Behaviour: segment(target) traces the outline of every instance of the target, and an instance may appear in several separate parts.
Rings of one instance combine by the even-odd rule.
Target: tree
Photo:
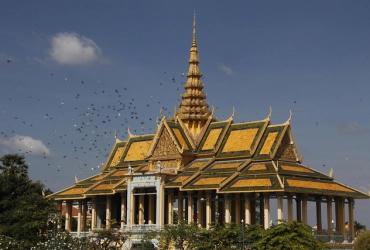
[[[370,231],[366,231],[362,233],[355,239],[354,244],[354,250],[370,250]]]
[[[313,237],[312,232],[312,228],[296,221],[289,223],[285,221],[281,221],[281,223],[272,228],[262,231],[261,238],[252,244],[255,249],[262,250],[268,250],[272,249],[277,250],[296,250],[325,249],[329,249],[327,245],[323,242],[317,240]]]
[[[202,250],[213,249],[222,250],[235,249],[235,245],[238,240],[239,232],[241,227],[233,223],[227,223],[224,225],[217,223],[211,223],[209,230],[205,229],[201,230],[200,236],[200,240],[196,243],[196,249]]]
[[[364,225],[363,225],[357,221],[355,219],[354,224],[355,237],[356,236],[357,236],[362,233],[362,232],[366,230],[366,226]]]
[[[194,245],[195,246],[200,236],[201,230],[196,224],[192,223],[190,224],[186,221],[181,221],[177,224],[169,225],[165,225],[163,232],[161,232],[158,240],[159,242],[159,248],[164,250],[171,249],[172,246],[178,249],[182,250],[195,249]]]
[[[31,245],[41,240],[42,234],[46,229],[46,223],[50,214],[57,212],[53,201],[46,198],[42,195],[44,191],[44,186],[40,181],[34,182],[28,178],[28,167],[24,160],[24,156],[20,156],[16,155],[6,155],[0,158],[1,165],[0,166],[1,173],[0,174],[0,235],[11,237],[15,240],[25,242],[26,246]]]

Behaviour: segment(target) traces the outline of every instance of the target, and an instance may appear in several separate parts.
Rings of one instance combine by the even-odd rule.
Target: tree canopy
[[[370,231],[366,231],[357,236],[354,242],[354,250],[370,250]]]
[[[261,231],[261,237],[257,241],[253,243],[253,247],[259,250],[268,250],[272,249],[277,250],[299,250],[322,249],[328,249],[328,247],[325,243],[318,240],[313,237],[311,227],[295,221],[288,223],[285,221],[281,221],[281,223],[269,229]]]
[[[28,176],[28,168],[24,157],[16,154],[12,155],[8,154],[0,158],[1,165],[0,166],[0,216],[0,235],[7,236],[17,240],[21,240],[30,245],[39,241],[43,235],[39,233],[46,230],[46,223],[50,214],[56,213],[55,207],[53,201],[44,197],[45,189],[44,185],[40,181],[33,182]]]

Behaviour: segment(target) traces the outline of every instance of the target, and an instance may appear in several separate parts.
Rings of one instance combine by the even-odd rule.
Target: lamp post
[[[244,241],[244,226],[245,228],[244,224],[244,220],[242,218],[241,222],[242,230],[242,250],[246,249],[245,248]]]

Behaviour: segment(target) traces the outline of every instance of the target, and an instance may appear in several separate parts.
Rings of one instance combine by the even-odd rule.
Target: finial
[[[285,124],[290,124],[290,122],[292,118],[292,112],[290,109],[290,114],[289,118],[286,122]]]
[[[78,183],[78,179],[76,174],[75,177],[75,183]]]
[[[196,47],[196,13],[194,9],[194,16],[193,27],[193,31],[192,44],[193,46],[195,45]]]
[[[333,175],[333,169],[331,168],[329,173],[329,177],[331,177],[332,179]]]
[[[270,105],[270,112],[267,118],[269,121],[272,115],[272,107]]]
[[[129,137],[134,137],[134,136],[130,131],[130,126],[128,126],[128,129],[127,127]]]
[[[234,118],[235,112],[235,108],[233,105],[233,111],[231,117],[230,116],[229,120],[233,120]]]
[[[115,129],[114,134],[114,138],[117,139],[117,134]]]

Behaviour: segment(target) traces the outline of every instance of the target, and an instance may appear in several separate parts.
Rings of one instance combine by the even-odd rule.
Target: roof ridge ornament
[[[270,105],[270,111],[268,117],[267,116],[266,120],[270,120],[272,115],[272,108]]]
[[[232,114],[229,118],[228,121],[233,121],[235,113],[235,108],[233,105],[233,110]]]
[[[290,110],[290,115],[288,119],[285,123],[287,125],[289,125],[291,121],[292,117],[292,110]]]
[[[128,131],[129,138],[134,137],[134,136],[130,131],[130,126],[127,127],[127,133]]]

